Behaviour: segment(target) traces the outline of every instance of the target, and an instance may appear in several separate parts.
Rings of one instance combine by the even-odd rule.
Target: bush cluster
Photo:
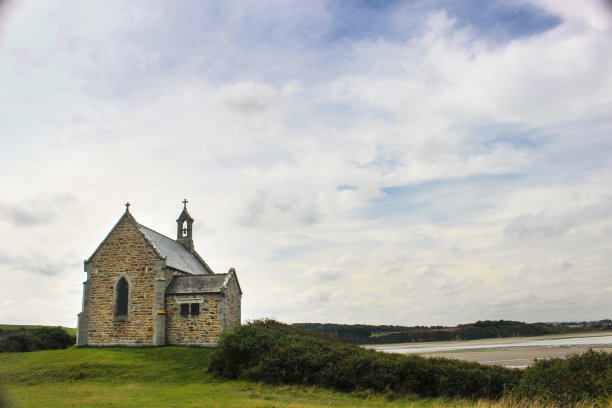
[[[69,347],[75,344],[75,336],[68,334],[62,327],[41,327],[23,332],[19,332],[0,338],[0,352],[25,352],[41,350],[64,349]]]
[[[564,406],[571,406],[584,400],[599,406],[605,406],[612,395],[612,353],[598,352],[590,350],[582,355],[573,355],[566,359],[557,358],[546,360],[539,360],[525,370],[518,385],[513,391],[514,396],[521,398],[536,399],[546,403],[555,403]]]
[[[498,399],[504,395],[514,399],[566,406],[571,406],[581,402],[603,407],[612,396],[612,353],[591,351],[564,359],[538,360],[524,371],[442,358],[426,358],[415,355],[388,354],[359,347],[333,334],[286,325],[272,320],[259,320],[224,332],[209,367],[211,371],[225,377],[246,379],[278,384],[316,385],[346,391],[364,391],[368,390],[396,395],[413,394],[424,396],[438,396]]]
[[[411,394],[426,396],[454,396],[470,398],[500,398],[506,389],[515,387],[520,379],[521,371],[495,366],[484,366],[480,364],[440,358],[426,358],[414,355],[389,354],[366,349],[351,344],[334,335],[313,330],[301,329],[270,320],[260,320],[238,327],[221,335],[218,348],[210,364],[210,371],[229,378],[241,378],[279,384],[285,383],[322,386],[346,391],[369,390],[400,395]]]

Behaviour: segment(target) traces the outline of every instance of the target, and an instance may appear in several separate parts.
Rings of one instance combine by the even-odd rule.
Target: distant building
[[[234,268],[223,274],[215,274],[194,249],[192,237],[193,218],[189,214],[184,200],[184,207],[177,221],[177,239],[173,240],[138,223],[129,211],[129,202],[123,215],[83,266],[88,278],[84,283],[82,312],[78,314],[77,346],[104,346],[215,345],[222,331],[240,323],[241,317],[241,289]]]

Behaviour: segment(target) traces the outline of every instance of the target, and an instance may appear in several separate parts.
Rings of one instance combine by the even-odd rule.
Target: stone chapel
[[[174,240],[138,223],[131,214],[127,202],[125,212],[84,265],[88,280],[84,281],[82,310],[78,315],[77,346],[141,346],[186,345],[215,346],[222,331],[240,323],[241,317],[241,290],[235,270],[231,268],[227,273],[215,274],[194,249],[192,235],[193,219],[189,214],[184,200],[184,207],[177,220],[177,236]]]

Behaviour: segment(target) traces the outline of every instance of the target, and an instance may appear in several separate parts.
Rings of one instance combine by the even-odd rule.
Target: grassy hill
[[[426,408],[458,407],[463,408],[551,408],[556,406],[530,402],[526,405],[507,400],[497,402],[456,400],[437,398],[421,398],[409,395],[399,398],[395,395],[367,391],[351,392],[338,392],[316,387],[289,385],[269,385],[251,381],[221,379],[210,374],[207,369],[215,350],[204,348],[176,347],[148,348],[72,348],[62,350],[39,351],[27,353],[0,353],[0,407],[12,406],[21,407],[140,407],[263,407],[339,407]],[[589,404],[577,404],[578,407],[587,408]]]
[[[392,400],[383,395],[364,393],[342,393],[311,387],[266,385],[254,382],[219,379],[206,371],[214,350],[203,348],[177,347],[149,348],[74,348],[63,350],[40,351],[28,353],[0,353],[0,375],[5,393],[19,407],[250,407],[447,407],[473,407],[475,403],[457,400],[404,398]]]

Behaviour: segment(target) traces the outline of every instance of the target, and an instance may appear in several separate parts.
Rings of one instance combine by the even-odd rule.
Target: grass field
[[[367,392],[349,394],[308,387],[266,385],[252,382],[217,379],[206,371],[213,350],[202,348],[174,347],[154,348],[112,348],[102,349],[73,347],[65,350],[43,351],[27,353],[0,353],[0,376],[7,399],[18,407],[236,407],[440,407],[444,406],[457,407],[477,406],[472,403],[439,399],[393,398],[383,395],[373,395]]]
[[[252,382],[218,379],[208,373],[207,369],[213,350],[205,348],[173,347],[151,348],[71,348],[64,350],[42,351],[26,353],[0,353],[0,376],[3,393],[11,406],[22,407],[258,407],[380,407],[388,408],[401,407],[442,407],[517,408],[518,404],[475,402],[434,398],[404,397],[400,398],[367,392],[344,393],[311,387],[266,385]]]
[[[30,325],[14,325],[0,324],[0,329],[7,331],[14,331],[18,330],[22,328],[29,329],[33,329],[43,327],[55,327],[57,326],[52,326]],[[63,327],[64,330],[68,333],[72,335],[76,335],[78,329],[74,328]]]

